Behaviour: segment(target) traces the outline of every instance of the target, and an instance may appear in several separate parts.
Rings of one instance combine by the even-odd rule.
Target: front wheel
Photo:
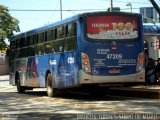
[[[49,97],[53,97],[57,95],[58,93],[57,94],[58,90],[55,88],[53,88],[53,80],[50,72],[47,76],[47,93]]]

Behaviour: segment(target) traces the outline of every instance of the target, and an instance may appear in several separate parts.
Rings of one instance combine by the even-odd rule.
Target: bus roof
[[[19,38],[28,36],[32,35],[36,32],[37,33],[39,33],[45,30],[52,28],[52,27],[67,23],[68,22],[70,22],[76,20],[79,16],[80,15],[76,15],[62,20],[60,21],[55,22],[41,27],[30,30],[22,33],[17,34],[12,36],[11,39],[12,40],[15,38]]]
[[[143,24],[143,27],[144,35],[160,35],[160,24],[155,24],[157,25],[151,24]]]
[[[34,34],[35,33],[39,33],[48,29],[50,29],[56,26],[67,23],[68,22],[70,22],[80,18],[82,15],[93,14],[100,14],[98,13],[102,14],[106,13],[109,14],[113,14],[113,15],[118,13],[123,14],[129,14],[129,15],[131,14],[136,15],[141,15],[137,13],[120,12],[113,12],[101,11],[97,11],[95,12],[91,12],[81,13],[71,17],[58,21],[44,26],[30,30],[22,33],[17,34],[12,36],[10,40],[13,41],[11,40],[17,39],[23,37],[29,36]]]

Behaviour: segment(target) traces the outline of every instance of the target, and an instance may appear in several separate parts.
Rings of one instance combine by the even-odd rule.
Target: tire
[[[58,95],[57,91],[58,92],[59,91],[55,88],[53,88],[53,79],[51,74],[50,72],[47,76],[47,82],[46,80],[47,84],[47,95],[50,97],[54,97]]]
[[[25,93],[25,89],[22,85],[21,87],[20,80],[19,74],[16,78],[17,84],[17,92],[21,94],[21,93]]]

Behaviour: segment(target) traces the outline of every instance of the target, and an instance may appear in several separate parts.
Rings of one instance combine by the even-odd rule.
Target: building
[[[9,73],[9,60],[8,55],[7,57],[5,53],[0,53],[0,75],[8,75]]]
[[[158,13],[157,13],[156,9],[155,9],[152,7],[142,7],[141,9],[140,7],[140,12],[144,18],[149,18],[153,19],[156,23],[159,23],[160,22]]]

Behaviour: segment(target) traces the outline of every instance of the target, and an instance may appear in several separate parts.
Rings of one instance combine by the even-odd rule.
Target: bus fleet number
[[[108,54],[106,58],[111,59],[122,59],[122,54]]]

